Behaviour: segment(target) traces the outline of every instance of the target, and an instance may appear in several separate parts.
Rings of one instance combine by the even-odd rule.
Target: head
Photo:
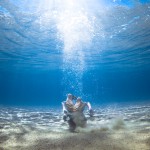
[[[73,100],[73,95],[69,93],[68,95],[67,93],[67,98],[71,100]]]
[[[81,97],[78,97],[77,100],[77,102],[81,102],[82,101]]]

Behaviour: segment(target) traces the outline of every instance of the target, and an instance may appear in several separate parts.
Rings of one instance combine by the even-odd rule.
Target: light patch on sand
[[[92,119],[88,117],[87,128],[80,128],[78,127],[74,133],[70,133],[68,129],[68,123],[62,121],[62,117],[60,113],[52,112],[49,114],[43,111],[41,112],[38,111],[36,115],[36,110],[33,111],[35,115],[29,116],[31,115],[30,110],[27,118],[23,118],[19,116],[15,117],[17,114],[17,112],[10,111],[9,114],[13,113],[14,119],[9,121],[9,117],[3,120],[0,125],[0,149],[13,150],[49,150],[47,149],[54,150],[58,150],[62,149],[69,150],[80,150],[78,149],[85,150],[83,149],[89,150],[93,150],[93,149],[97,150],[101,149],[102,150],[150,150],[150,125],[148,115],[147,116],[141,112],[140,114],[134,112],[137,110],[127,109],[122,109],[122,116],[118,116],[117,109],[115,109],[115,113],[111,113],[111,107],[109,111],[101,111],[101,109],[97,109],[97,114]],[[142,116],[145,116],[145,120],[139,120],[139,114],[143,118]],[[26,119],[31,123],[23,123],[22,120]],[[11,110],[3,108],[4,112]],[[149,106],[144,108],[149,110]],[[41,113],[43,117],[39,117]],[[127,115],[130,113],[132,115]],[[25,109],[22,113],[24,113]]]

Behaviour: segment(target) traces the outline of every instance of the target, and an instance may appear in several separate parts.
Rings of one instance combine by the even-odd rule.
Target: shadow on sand
[[[104,150],[128,150],[128,149],[122,146],[119,141],[116,140],[109,137],[109,133],[105,132],[91,132],[89,133],[70,133],[70,135],[66,136],[62,137],[64,138],[54,139],[45,139],[37,140],[35,145],[24,148],[26,149],[21,149],[23,150],[27,149],[32,150],[53,150],[71,150],[69,149],[76,150],[97,150],[99,149]]]

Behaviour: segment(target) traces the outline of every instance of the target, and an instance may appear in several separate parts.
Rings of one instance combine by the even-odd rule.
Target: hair
[[[76,99],[81,101],[82,100],[81,97],[79,97]]]

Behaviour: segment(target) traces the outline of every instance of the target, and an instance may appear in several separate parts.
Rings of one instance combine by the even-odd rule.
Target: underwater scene
[[[0,150],[150,150],[150,0],[25,0],[21,1],[17,0],[0,0]]]

